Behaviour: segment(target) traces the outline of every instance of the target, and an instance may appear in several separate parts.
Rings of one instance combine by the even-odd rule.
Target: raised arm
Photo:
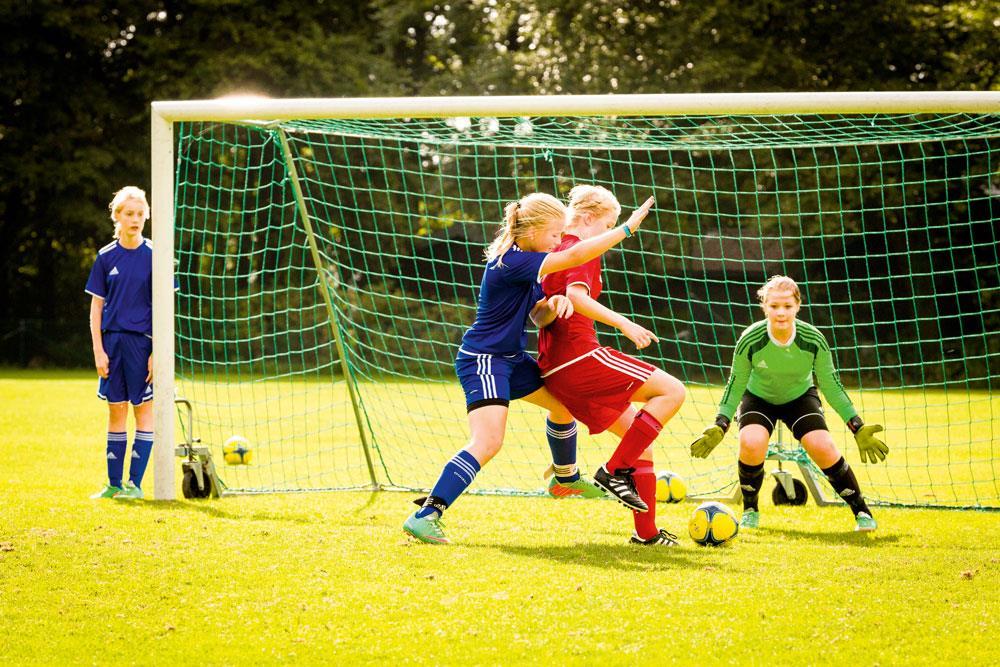
[[[599,256],[619,243],[625,238],[636,232],[654,203],[654,198],[650,197],[636,210],[624,224],[589,239],[580,242],[568,249],[548,254],[541,266],[539,273],[539,277],[581,265]]]

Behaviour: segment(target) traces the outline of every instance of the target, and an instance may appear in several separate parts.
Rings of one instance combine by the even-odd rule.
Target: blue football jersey
[[[515,245],[502,256],[502,265],[495,259],[488,262],[481,283],[476,320],[463,337],[462,346],[466,351],[487,354],[507,354],[525,350],[527,343],[526,325],[530,311],[536,302],[544,296],[539,281],[539,271],[547,253],[523,251]]]
[[[93,265],[85,290],[89,294],[104,299],[102,315],[102,331],[129,332],[152,336],[152,246],[150,240],[144,239],[138,247],[130,250],[122,247],[117,240],[101,248]]]

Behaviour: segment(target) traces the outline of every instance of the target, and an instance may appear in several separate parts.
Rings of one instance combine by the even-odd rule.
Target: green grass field
[[[853,534],[851,517],[845,508],[771,507],[764,503],[761,529],[719,549],[698,548],[685,536],[681,550],[649,550],[624,544],[632,528],[629,513],[613,502],[482,496],[464,496],[446,516],[451,547],[416,544],[400,531],[412,494],[351,492],[238,496],[212,501],[119,503],[86,498],[102,484],[105,407],[94,397],[91,373],[0,373],[3,509],[0,528],[0,662],[7,664],[173,664],[196,661],[207,664],[295,663],[514,664],[549,662],[580,664],[928,664],[988,664],[997,660],[995,637],[1000,636],[1000,512],[876,508],[880,529],[872,536]],[[684,534],[691,504],[659,505],[660,526]]]
[[[225,469],[225,481],[234,489],[299,489],[367,487],[371,483],[345,383],[288,375],[260,382],[226,376],[179,381],[178,390],[195,404],[195,434],[221,452],[221,443],[235,432],[248,438],[254,446],[254,466]],[[962,388],[922,390],[851,391],[852,398],[867,422],[884,424],[891,455],[882,465],[861,465],[853,438],[836,414],[828,409],[829,428],[871,499],[893,504],[1000,507],[1000,395]],[[378,484],[389,487],[416,489],[432,484],[442,465],[469,438],[462,393],[456,381],[359,381],[358,389]],[[689,385],[685,404],[657,440],[656,465],[682,475],[694,493],[713,493],[734,488],[737,441],[735,428],[708,460],[690,458],[688,445],[714,418],[723,388]],[[543,486],[541,475],[550,462],[544,431],[544,413],[538,408],[517,400],[512,404],[503,452],[475,482],[472,490],[487,492],[506,490],[522,493],[538,492]],[[606,433],[592,437],[581,427],[578,461],[585,470],[596,469],[615,445],[615,437]],[[85,399],[94,390],[84,385],[80,393]]]

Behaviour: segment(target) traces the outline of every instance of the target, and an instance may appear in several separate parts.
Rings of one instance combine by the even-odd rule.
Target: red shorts
[[[629,399],[655,371],[656,367],[611,348],[603,347],[586,356],[542,376],[546,388],[563,403],[576,419],[586,424],[592,434],[600,433],[609,428],[630,405]]]

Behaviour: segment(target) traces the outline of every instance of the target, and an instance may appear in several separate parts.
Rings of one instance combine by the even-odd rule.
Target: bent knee
[[[762,427],[755,428],[749,427],[741,430],[739,436],[739,442],[741,451],[746,451],[756,453],[761,453],[766,452],[770,438],[770,434]]]
[[[683,383],[672,376],[668,376],[669,380],[667,386],[666,397],[679,408],[683,403],[686,398],[687,391]]]
[[[677,411],[685,399],[687,391],[682,382],[662,370],[657,370],[644,387],[647,401],[656,401],[670,408],[671,412]]]

